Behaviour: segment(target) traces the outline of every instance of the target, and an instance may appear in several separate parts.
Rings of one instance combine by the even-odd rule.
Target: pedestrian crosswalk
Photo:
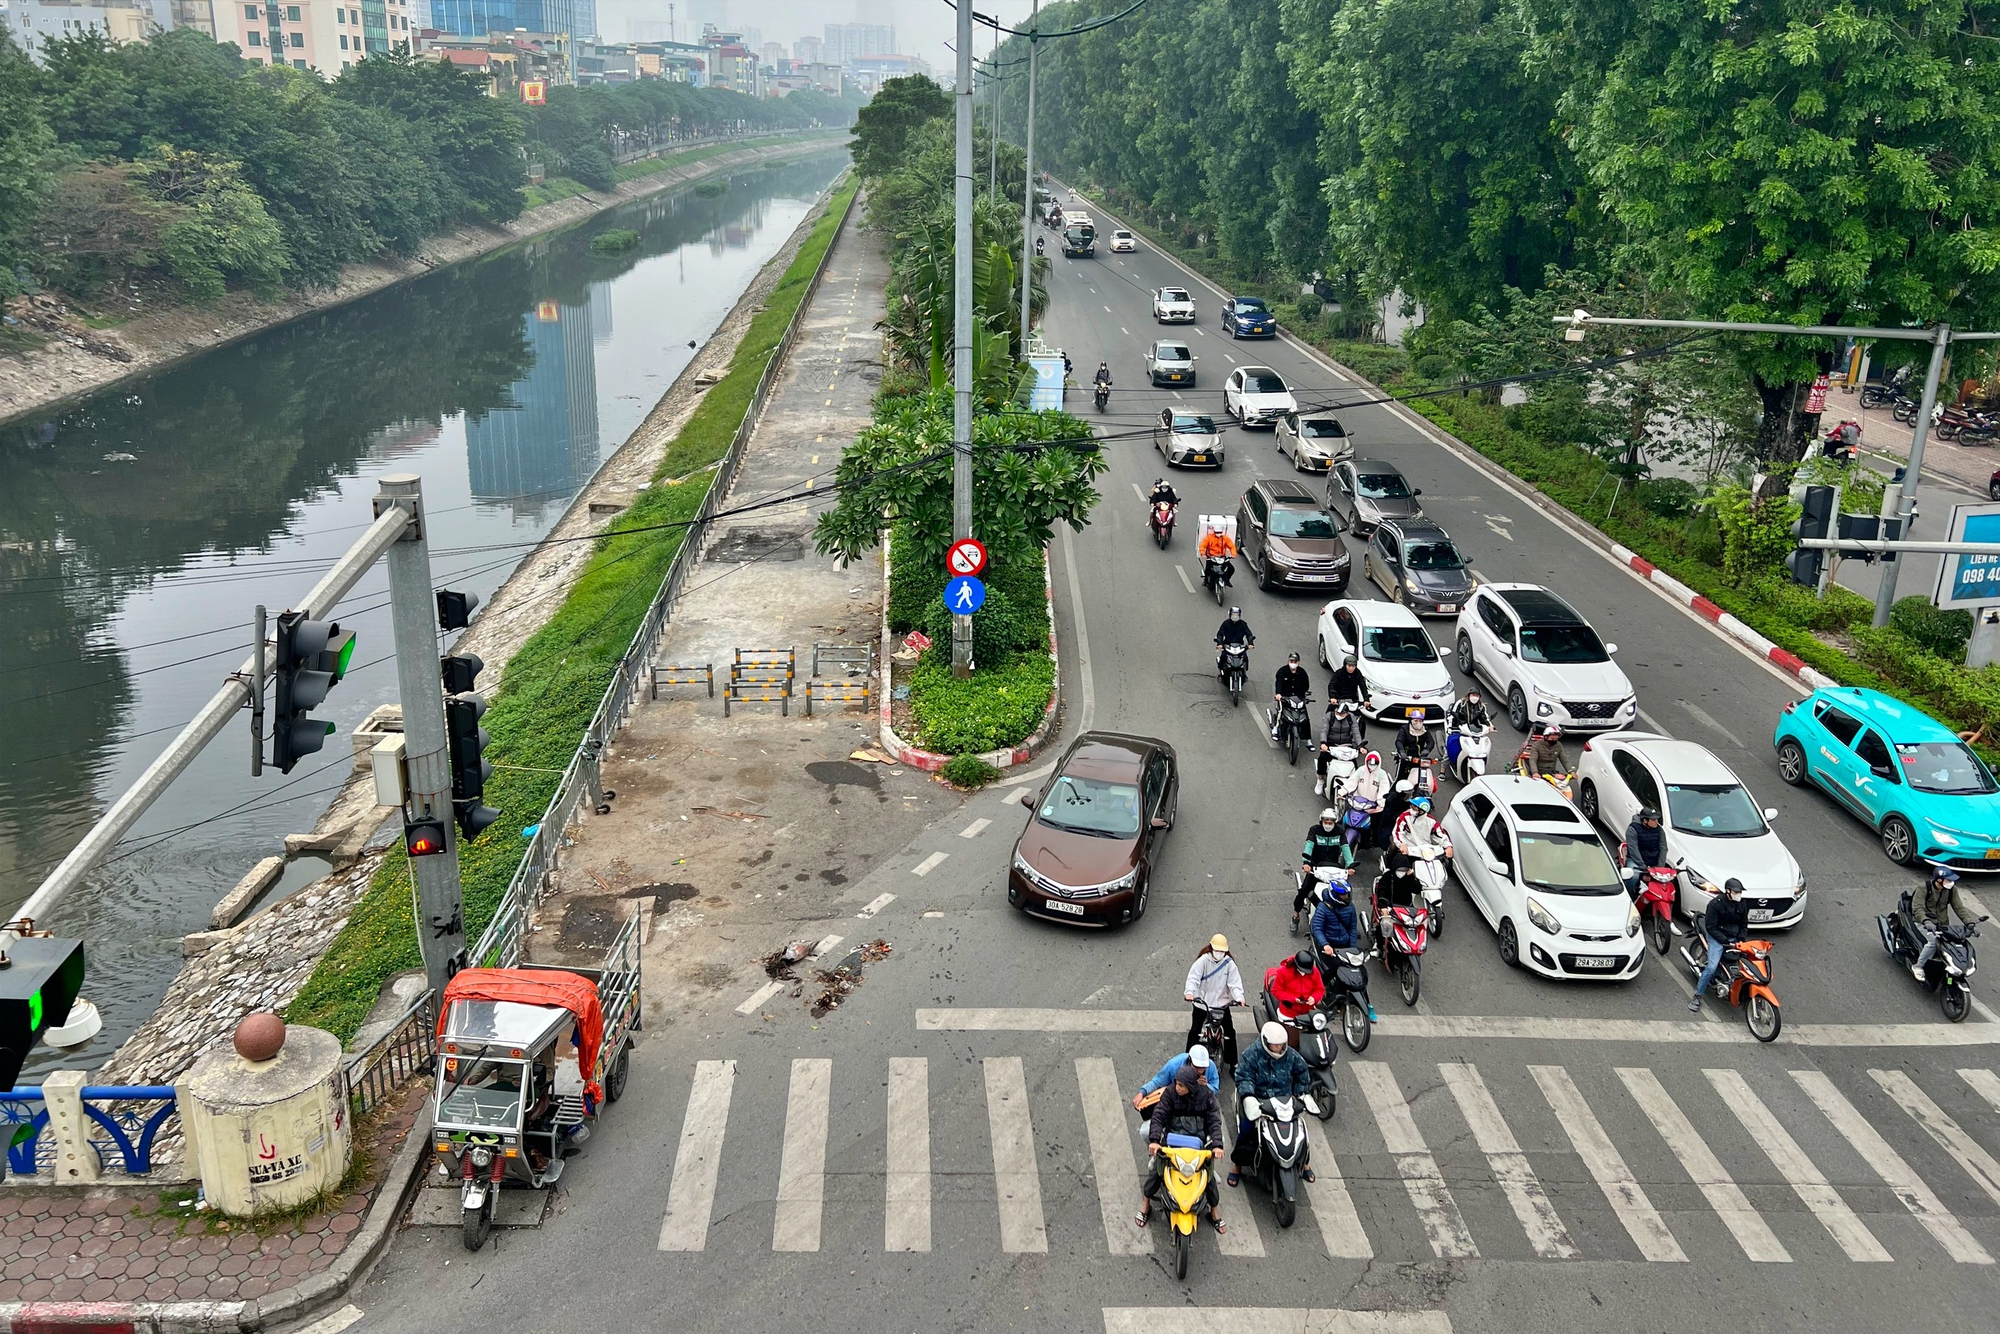
[[[1828,1259],[1877,1264],[1899,1258],[1990,1265],[2000,1232],[2000,1079],[1991,1069],[1854,1071],[1566,1065],[1356,1060],[1340,1063],[1338,1116],[1306,1127],[1318,1180],[1305,1185],[1298,1226],[1330,1260],[1622,1259],[1675,1265],[1719,1255],[1769,1265]],[[886,1064],[799,1057],[787,1066],[700,1060],[689,1080],[658,1244],[662,1252],[703,1252],[725,1234],[739,1248],[747,1234],[716,1217],[752,1220],[772,1252],[872,1249],[912,1254],[989,1237],[1003,1255],[1154,1255],[1158,1232],[1133,1226],[1145,1158],[1142,1128],[1127,1099],[1152,1066],[1121,1069],[1111,1055],[1064,1059],[1044,1051],[1031,1056],[893,1057]],[[1229,1231],[1210,1240],[1226,1259],[1291,1253],[1261,1191],[1224,1192]],[[776,1145],[774,1156],[723,1150],[732,1128]]]

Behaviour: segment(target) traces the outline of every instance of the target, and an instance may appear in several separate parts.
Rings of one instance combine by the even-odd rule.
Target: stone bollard
[[[271,1015],[253,1015],[240,1027],[234,1045],[219,1045],[204,1053],[182,1082],[181,1116],[209,1206],[225,1214],[240,1218],[295,1207],[340,1184],[352,1155],[342,1048],[332,1034],[306,1027],[286,1028]]]
[[[91,1185],[99,1180],[100,1164],[97,1152],[90,1142],[89,1129],[92,1124],[83,1108],[81,1091],[87,1082],[86,1071],[58,1070],[50,1073],[42,1082],[44,1104],[48,1114],[47,1133],[53,1136],[56,1147],[54,1183],[66,1186]]]

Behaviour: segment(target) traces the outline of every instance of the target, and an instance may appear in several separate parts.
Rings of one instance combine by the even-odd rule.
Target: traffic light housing
[[[411,858],[444,854],[449,850],[448,833],[442,821],[427,816],[405,821],[406,852]]]
[[[44,1031],[65,1024],[86,976],[83,941],[30,935],[4,945],[0,952],[7,965],[0,968],[0,1093],[12,1088],[23,1064]]]
[[[1800,495],[1801,515],[1792,525],[1791,534],[1795,542],[1804,539],[1826,539],[1835,527],[1839,490],[1833,486],[1811,485],[1803,488]],[[1783,560],[1792,581],[1807,587],[1818,588],[1823,575],[1827,554],[1824,549],[1796,547]]]
[[[444,691],[447,695],[456,695],[473,691],[478,674],[483,670],[483,661],[474,654],[459,654],[441,658],[441,675]]]
[[[435,593],[440,630],[447,631],[461,629],[468,625],[473,611],[480,605],[480,599],[474,594],[445,589],[440,589]]]
[[[499,812],[480,803],[485,782],[491,771],[491,764],[483,758],[483,749],[490,741],[490,735],[478,724],[488,708],[486,701],[471,693],[457,693],[445,699],[446,726],[450,757],[453,802],[459,828],[466,839],[471,840],[498,818]]]
[[[355,640],[352,632],[341,632],[338,623],[312,620],[302,611],[286,611],[277,617],[273,684],[272,765],[288,774],[302,757],[318,752],[335,729],[333,722],[312,719],[309,712],[321,704],[334,685],[342,679],[350,663]]]

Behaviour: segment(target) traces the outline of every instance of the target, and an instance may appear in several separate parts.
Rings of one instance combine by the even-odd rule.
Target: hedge
[[[988,751],[1018,744],[1033,732],[1043,719],[1054,687],[1054,662],[1046,652],[1015,654],[996,663],[982,664],[972,677],[962,680],[953,677],[948,650],[940,662],[936,654],[928,654],[909,675],[912,742],[925,749],[946,754]]]

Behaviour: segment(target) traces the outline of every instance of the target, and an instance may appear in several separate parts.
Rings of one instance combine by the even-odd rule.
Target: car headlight
[[[1117,892],[1130,889],[1134,886],[1139,874],[1138,869],[1134,867],[1132,871],[1106,887],[1108,892]]]
[[[1536,705],[1536,712],[1538,716],[1545,717],[1552,716],[1555,711],[1553,705],[1546,701],[1538,701]]]
[[[1621,712],[1628,714],[1636,714],[1636,697],[1632,697],[1627,699],[1621,707]]]
[[[1526,912],[1531,922],[1539,929],[1548,935],[1559,935],[1562,930],[1562,924],[1533,897],[1529,897],[1525,900]]]
[[[1027,878],[1033,879],[1035,875],[1033,868],[1017,853],[1013,860],[1013,869]]]
[[[1934,824],[1932,824],[1932,839],[1943,846],[1952,847],[1958,847],[1961,841]]]
[[[1629,938],[1638,935],[1642,927],[1641,917],[1637,909],[1636,902],[1628,906],[1628,917],[1625,929],[1625,935]]]

